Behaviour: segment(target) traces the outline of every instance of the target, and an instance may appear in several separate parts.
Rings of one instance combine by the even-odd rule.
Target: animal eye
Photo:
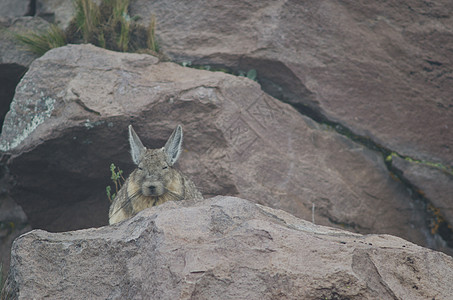
[[[168,166],[165,166],[161,169],[168,169]]]
[[[139,166],[138,168],[139,170],[143,170],[143,168]]]

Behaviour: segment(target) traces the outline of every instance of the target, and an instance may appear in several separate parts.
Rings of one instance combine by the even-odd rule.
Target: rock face
[[[39,57],[25,50],[24,46],[20,44],[14,36],[14,34],[29,32],[32,27],[35,30],[46,29],[49,25],[47,22],[40,18],[27,17],[13,18],[4,18],[0,17],[0,130],[4,120],[4,117],[9,109],[10,104],[13,98],[15,88],[22,77],[33,60]]]
[[[30,5],[32,1],[28,0],[3,0],[1,1],[0,2],[0,17],[19,17],[29,15],[32,13]]]
[[[315,225],[284,212],[255,204],[239,198],[218,196],[198,203],[170,202],[142,212],[134,218],[113,226],[62,233],[52,233],[36,230],[22,236],[13,244],[11,272],[1,296],[11,299],[40,299],[48,297],[59,299],[286,299],[449,299],[453,293],[453,258],[441,253],[426,249],[389,235],[373,235],[365,236]]]
[[[160,1],[132,0],[130,7],[130,16],[140,16],[143,23],[147,24],[152,15],[157,16],[159,41],[166,53],[175,60],[203,64],[226,66],[235,70],[256,69],[263,89],[278,98],[294,104],[302,110],[340,124],[386,148],[412,158],[440,163],[451,167],[453,163],[452,147],[453,107],[450,100],[453,89],[451,52],[453,48],[453,19],[449,13],[453,8],[451,0],[440,0],[435,3],[413,0],[407,2],[391,1],[384,3],[368,3],[325,0],[313,2],[287,1],[246,1],[230,3],[223,1],[191,1],[190,5],[180,1]],[[39,0],[37,4],[37,15],[51,15],[53,20],[65,26],[74,10],[61,0]]]
[[[353,1],[245,1],[232,3],[223,1],[191,1],[189,5],[180,1],[153,1],[135,0],[131,6],[131,15],[141,15],[145,24],[152,13],[158,17],[158,33],[163,49],[176,61],[190,61],[194,64],[228,67],[237,70],[256,69],[263,90],[280,99],[291,103],[303,112],[320,119],[340,124],[380,146],[416,160],[423,160],[450,168],[449,179],[453,179],[453,105],[451,98],[453,91],[453,62],[450,57],[453,50],[453,18],[449,12],[453,11],[453,2],[449,0],[430,2],[415,0],[403,2],[395,1],[368,3]],[[444,173],[441,169],[431,168],[429,181],[443,180]],[[429,187],[419,186],[421,194],[430,195]],[[452,224],[453,220],[446,211],[443,216]],[[439,193],[448,195],[448,188],[442,187]],[[432,204],[436,200],[430,197]]]
[[[8,165],[17,182],[11,194],[25,211],[33,227],[56,231],[63,231],[107,224],[108,203],[104,188],[110,184],[109,166],[113,162],[128,173],[133,166],[129,156],[126,128],[131,122],[145,144],[152,148],[161,148],[177,123],[183,124],[185,132],[184,152],[180,160],[180,169],[193,179],[205,196],[221,194],[238,195],[266,205],[283,209],[305,219],[311,219],[314,205],[315,220],[318,224],[341,225],[363,233],[373,232],[394,234],[423,245],[435,246],[427,234],[424,217],[405,189],[390,178],[381,156],[300,115],[296,110],[264,93],[256,83],[250,80],[222,73],[190,69],[171,63],[159,63],[153,56],[112,52],[87,45],[72,45],[53,50],[34,62],[17,88],[15,98],[5,121],[0,147],[10,156]]]
[[[417,190],[421,191],[426,198],[431,199],[432,203],[429,208],[431,210],[435,217],[433,221],[438,224],[432,226],[433,230],[446,231],[451,230],[449,227],[453,220],[453,205],[452,201],[453,197],[453,175],[445,169],[442,173],[436,166],[427,166],[426,164],[405,160],[396,156],[393,160],[393,165],[402,172],[402,176],[408,180]],[[453,243],[451,240],[448,245],[453,248]]]
[[[56,24],[63,29],[67,28],[75,13],[74,3],[72,1],[60,0],[36,0],[36,8],[35,15],[40,17],[48,21]],[[98,5],[103,1],[101,0],[90,0]]]
[[[341,123],[357,134],[365,136],[386,147],[402,154],[451,165],[453,161],[453,105],[450,100],[453,88],[451,52],[453,48],[453,19],[448,12],[453,11],[453,2],[446,0],[429,3],[421,1],[374,3],[368,4],[327,0],[312,2],[288,1],[249,1],[230,3],[223,1],[191,1],[189,10],[186,3],[178,1],[153,1],[135,0],[131,7],[131,15],[141,15],[146,23],[152,13],[159,17],[159,34],[163,48],[177,60],[190,60],[194,63],[224,65],[245,70],[256,68],[264,90],[279,92],[281,97],[292,103],[306,105],[333,121]]]

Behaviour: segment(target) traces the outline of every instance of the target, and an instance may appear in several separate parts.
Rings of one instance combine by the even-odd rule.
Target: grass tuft
[[[99,7],[91,0],[74,0],[74,4],[76,13],[73,19],[77,27],[77,29],[82,35],[84,43],[92,42],[93,38],[97,36],[96,31],[97,33],[100,23],[100,19],[101,15]]]
[[[73,0],[75,10],[75,14],[65,33],[55,25],[51,25],[50,29],[44,33],[34,33],[20,34],[16,35],[18,40],[25,44],[31,51],[40,55],[53,48],[59,47],[69,43],[91,43],[97,46],[116,51],[126,52],[137,52],[159,54],[159,47],[155,36],[156,18],[152,16],[148,27],[139,25],[137,21],[140,17],[131,17],[128,12],[130,3],[130,0],[102,0],[99,6],[94,3],[93,0]]]
[[[39,55],[42,55],[50,49],[59,47],[63,46],[67,44],[67,40],[64,31],[54,24],[52,24],[47,32],[41,33],[33,33],[33,32],[22,34],[15,34],[16,39],[22,43],[32,52]]]
[[[154,52],[159,53],[159,46],[156,39],[155,35],[156,25],[156,19],[155,15],[151,15],[150,24],[149,22],[147,33],[148,33],[147,40],[147,48]]]

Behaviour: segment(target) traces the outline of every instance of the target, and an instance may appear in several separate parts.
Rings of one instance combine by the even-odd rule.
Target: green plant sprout
[[[243,77],[248,77],[246,78],[250,79],[254,81],[257,81],[257,71],[254,69],[250,69],[250,70],[246,72],[241,70],[238,71],[238,76]]]
[[[258,72],[254,69],[252,69],[248,71],[246,75],[246,77],[254,81],[256,81],[257,73]]]
[[[112,163],[110,166],[111,175],[111,179],[113,182],[115,186],[115,193],[112,194],[112,191],[111,186],[107,186],[106,189],[107,196],[110,202],[112,203],[122,185],[125,181],[125,179],[122,174],[123,174],[123,171]]]
[[[147,41],[147,45],[148,49],[157,53],[159,53],[159,51],[160,49],[155,36],[156,23],[156,19],[155,15],[151,15],[151,17],[147,32],[148,34]]]
[[[407,161],[412,163],[419,164],[431,167],[436,168],[451,175],[453,175],[453,168],[444,165],[440,163],[436,163],[428,161],[414,159],[410,157],[401,155],[395,152],[390,153],[385,159],[385,161],[391,163],[393,159],[393,157],[399,157]]]

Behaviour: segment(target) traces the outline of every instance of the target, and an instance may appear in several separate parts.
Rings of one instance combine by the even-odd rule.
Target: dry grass
[[[43,33],[35,33],[33,32],[21,34],[15,34],[17,40],[24,44],[28,49],[30,51],[38,55],[42,55],[50,49],[63,46],[67,44],[66,36],[64,32],[56,25],[52,24],[49,29],[49,30]]]
[[[125,52],[146,52],[158,55],[159,49],[155,35],[156,23],[156,16],[152,16],[148,27],[139,25],[128,13],[130,0],[103,0],[99,6],[94,3],[93,0],[73,0],[75,9],[75,15],[68,28],[65,33],[54,24],[48,31],[43,33],[29,33],[17,35],[17,39],[26,45],[29,50],[40,55],[53,48],[59,47],[69,43],[90,43],[100,47],[116,51]]]

